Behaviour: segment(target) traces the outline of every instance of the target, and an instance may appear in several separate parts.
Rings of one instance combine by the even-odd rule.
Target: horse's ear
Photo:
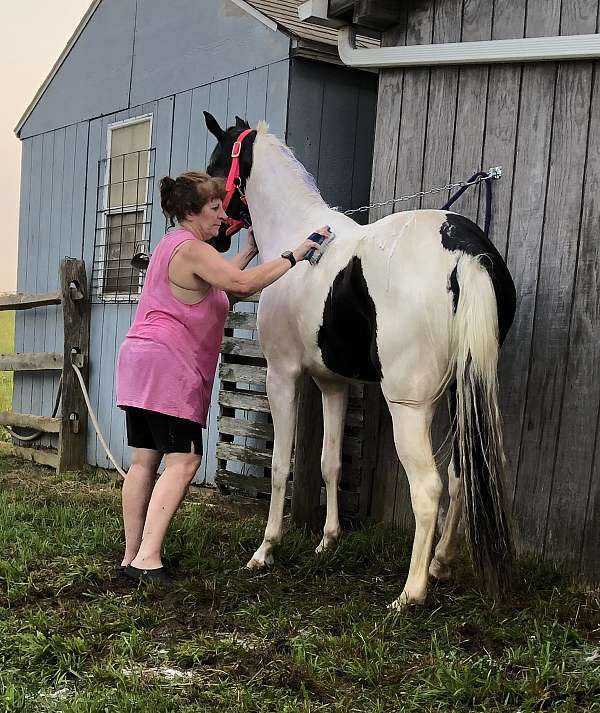
[[[235,117],[236,121],[236,129],[246,129],[250,128],[248,122],[245,120],[236,115]]]
[[[211,134],[213,134],[219,143],[221,142],[225,134],[225,132],[221,128],[218,123],[214,116],[209,113],[205,111],[203,112],[205,119],[205,121],[207,128]]]

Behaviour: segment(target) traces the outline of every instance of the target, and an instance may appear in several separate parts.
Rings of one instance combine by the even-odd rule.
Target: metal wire
[[[439,188],[433,188],[411,194],[398,197],[385,201],[371,204],[354,209],[343,211],[343,215],[349,215],[357,213],[365,212],[373,208],[378,208],[390,205],[394,205],[399,202],[413,199],[436,193],[469,186],[492,179],[501,179],[502,167],[495,167],[489,169],[486,174],[471,181],[463,181],[455,183],[451,183]]]

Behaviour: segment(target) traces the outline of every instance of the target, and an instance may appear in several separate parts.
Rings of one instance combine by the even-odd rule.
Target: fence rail
[[[59,440],[58,449],[46,449],[15,445],[16,454],[28,460],[53,467],[59,472],[82,467],[85,462],[87,411],[73,367],[74,364],[80,369],[87,384],[90,315],[85,266],[81,260],[66,257],[60,264],[60,291],[38,294],[14,293],[0,296],[0,310],[23,310],[55,305],[63,305],[63,352],[0,354],[0,371],[62,371],[61,394],[62,407],[60,416],[48,416],[4,411],[0,412],[0,425],[12,427],[33,429],[41,433],[58,434]]]

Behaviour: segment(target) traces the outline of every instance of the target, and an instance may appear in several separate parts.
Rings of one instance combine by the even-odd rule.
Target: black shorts
[[[128,444],[130,447],[150,449],[166,454],[171,453],[194,453],[199,455],[203,454],[202,435],[202,427],[199,423],[153,411],[132,407],[125,407]]]

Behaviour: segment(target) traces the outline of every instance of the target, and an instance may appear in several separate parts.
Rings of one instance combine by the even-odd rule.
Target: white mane
[[[276,136],[270,133],[268,124],[261,120],[257,126],[257,141],[260,142],[261,149],[271,153],[288,168],[291,175],[291,179],[294,183],[294,192],[300,198],[312,203],[316,203],[322,206],[324,202],[314,178],[306,169],[295,156],[293,150]]]

